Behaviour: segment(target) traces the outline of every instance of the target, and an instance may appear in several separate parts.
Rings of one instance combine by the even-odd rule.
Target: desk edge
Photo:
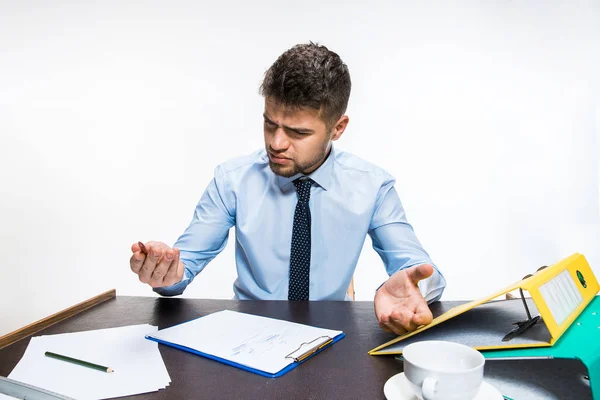
[[[0,349],[8,346],[22,339],[30,336],[46,328],[71,317],[97,305],[103,302],[116,297],[116,289],[112,289],[105,292],[56,313],[18,329],[3,336],[0,336]]]

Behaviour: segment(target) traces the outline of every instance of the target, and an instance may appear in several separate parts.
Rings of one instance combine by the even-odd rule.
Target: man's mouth
[[[288,158],[275,155],[273,153],[269,153],[269,157],[272,162],[279,164],[285,164],[287,163],[292,160]]]

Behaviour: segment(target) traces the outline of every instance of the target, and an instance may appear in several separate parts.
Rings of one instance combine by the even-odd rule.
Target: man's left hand
[[[433,266],[427,264],[423,264],[398,271],[394,274],[380,287],[375,296],[374,303],[375,311],[380,327],[387,331],[392,331],[399,335],[409,331],[413,331],[419,326],[428,324],[432,322],[433,317],[431,312],[417,285],[419,281],[428,278],[433,274],[434,270]]]

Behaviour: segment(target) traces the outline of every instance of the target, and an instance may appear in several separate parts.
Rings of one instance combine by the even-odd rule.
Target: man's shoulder
[[[264,149],[262,149],[249,154],[236,157],[228,160],[218,165],[215,170],[215,175],[221,176],[222,175],[228,175],[232,173],[238,172],[242,173],[257,167],[261,168],[268,164],[268,158]]]
[[[344,170],[360,172],[384,178],[393,178],[387,171],[371,162],[367,161],[360,157],[349,152],[336,149],[335,156],[335,163]]]

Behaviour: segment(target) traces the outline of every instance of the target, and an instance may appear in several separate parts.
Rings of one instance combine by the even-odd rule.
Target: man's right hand
[[[176,248],[172,249],[163,242],[149,241],[144,246],[148,254],[143,252],[138,243],[134,243],[131,248],[133,254],[130,259],[130,266],[132,271],[138,275],[141,282],[146,283],[154,288],[170,286],[180,282],[183,278],[184,272],[184,266],[180,259],[180,251]]]

